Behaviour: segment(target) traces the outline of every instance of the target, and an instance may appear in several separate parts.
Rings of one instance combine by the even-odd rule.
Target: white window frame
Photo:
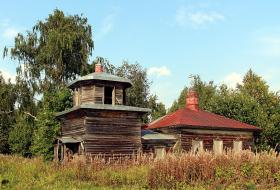
[[[243,142],[240,140],[234,140],[233,143],[233,151],[236,152],[241,152],[243,148]]]
[[[198,153],[203,152],[204,148],[203,150],[203,140],[192,140],[192,149],[191,147],[192,153],[196,153],[194,154]]]
[[[213,151],[215,155],[218,155],[223,153],[223,140],[213,140]]]
[[[161,159],[159,158],[164,158],[166,154],[166,147],[160,146],[157,146],[155,147],[154,148],[155,153],[157,159],[158,158]]]

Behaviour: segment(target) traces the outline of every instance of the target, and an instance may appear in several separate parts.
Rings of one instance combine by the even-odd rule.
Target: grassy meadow
[[[26,159],[18,156],[0,155],[0,175],[1,189],[196,189],[200,190],[207,189],[230,189],[234,190],[243,189],[251,190],[258,189],[280,189],[280,158],[275,152],[264,152],[255,154],[247,150],[237,154],[231,153],[215,156],[210,153],[205,152],[198,155],[187,153],[176,155],[171,154],[162,159],[155,159],[151,156],[137,156],[131,159],[125,159],[105,160],[101,158],[82,159],[78,159],[67,164],[59,164],[52,162],[45,162],[39,158]]]

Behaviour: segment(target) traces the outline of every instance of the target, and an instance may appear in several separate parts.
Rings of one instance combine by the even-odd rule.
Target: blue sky
[[[189,83],[189,74],[199,74],[204,81],[214,80],[216,84],[226,83],[232,87],[238,82],[240,83],[243,75],[251,68],[266,80],[273,90],[280,90],[280,7],[280,1],[256,1],[251,0],[243,1],[201,1],[193,0],[163,1],[159,0],[141,1],[88,1],[60,0],[38,1],[16,1],[10,0],[1,2],[0,11],[0,52],[2,56],[3,46],[13,46],[13,38],[17,32],[23,33],[30,29],[39,20],[45,19],[56,8],[63,10],[67,14],[82,14],[88,18],[88,22],[92,25],[95,47],[92,58],[99,56],[106,57],[113,65],[120,65],[123,59],[132,63],[139,62],[143,67],[148,69],[149,77],[152,81],[151,92],[157,94],[160,101],[164,101],[168,108],[178,96],[182,88]],[[7,77],[14,78],[17,62],[0,58],[0,71]]]

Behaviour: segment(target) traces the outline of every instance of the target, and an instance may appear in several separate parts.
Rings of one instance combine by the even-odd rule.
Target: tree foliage
[[[16,117],[15,121],[9,134],[9,142],[11,153],[17,154],[21,155],[25,157],[30,157],[31,155],[31,150],[30,150],[34,128],[34,120],[27,115],[25,114],[18,113]]]
[[[55,113],[68,109],[72,107],[72,102],[70,90],[65,87],[59,91],[55,92],[50,92],[45,95],[40,103],[40,111],[37,116],[35,123],[36,128],[35,129],[33,138],[32,143],[31,150],[34,155],[39,155],[43,156],[47,160],[51,160],[53,157],[53,143],[56,137],[60,135],[60,126],[59,122],[55,118]]]
[[[9,153],[10,148],[9,145],[8,141],[9,137],[9,133],[14,122],[14,106],[16,101],[16,97],[14,85],[9,81],[5,81],[3,77],[0,72],[0,153]]]
[[[258,148],[276,148],[279,152],[280,148],[279,146],[280,138],[280,98],[278,94],[270,91],[268,86],[264,80],[250,69],[245,75],[243,79],[243,84],[239,84],[236,89],[230,89],[225,84],[218,86],[214,85],[213,81],[207,82],[202,81],[199,76],[193,76],[191,86],[183,89],[178,99],[173,104],[169,111],[170,112],[176,111],[177,109],[185,107],[186,95],[189,88],[193,89],[198,93],[199,99],[199,104],[200,108],[223,116],[241,121],[262,128],[262,132],[260,137],[257,142]]]
[[[116,75],[126,78],[130,79],[132,82],[132,87],[126,90],[126,98],[127,105],[141,107],[147,107],[148,105],[148,99],[150,91],[150,82],[147,77],[147,73],[146,69],[143,69],[139,63],[131,64],[130,64],[126,61],[124,61],[122,65],[116,69]]]
[[[149,98],[148,105],[149,103],[148,107],[152,110],[151,112],[151,116],[150,120],[153,121],[165,115],[166,115],[166,110],[165,106],[162,102],[158,102],[158,97],[155,95],[151,95]]]
[[[23,78],[27,80],[29,85],[36,91],[42,92],[47,91],[58,86],[65,83],[83,73],[87,66],[88,58],[91,53],[93,48],[92,33],[91,26],[87,24],[87,18],[84,18],[77,15],[71,16],[67,16],[60,10],[56,9],[45,21],[40,21],[34,26],[32,31],[28,31],[26,35],[18,34],[15,39],[15,46],[9,50],[12,58],[18,60],[20,64],[18,68],[18,73],[23,76]]]

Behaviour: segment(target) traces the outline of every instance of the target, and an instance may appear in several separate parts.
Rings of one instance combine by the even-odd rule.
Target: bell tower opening
[[[112,102],[113,87],[111,87],[105,86],[104,95],[105,97],[104,104],[112,104],[113,100]]]

